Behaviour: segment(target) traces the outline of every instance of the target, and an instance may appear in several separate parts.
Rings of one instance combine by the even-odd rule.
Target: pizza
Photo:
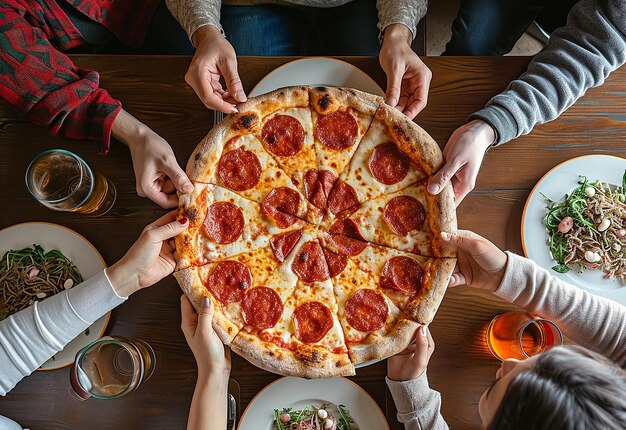
[[[455,199],[449,185],[436,197],[425,191],[427,180],[444,164],[440,148],[426,132],[379,97],[352,89],[317,87],[288,87],[251,99],[237,106],[239,113],[231,115],[211,130],[192,153],[185,170],[195,186],[192,193],[179,195],[179,218],[188,218],[190,227],[176,238],[177,267],[174,274],[182,289],[198,310],[205,296],[210,298],[214,309],[213,326],[223,343],[255,365],[274,373],[312,378],[354,375],[356,366],[388,357],[407,348],[418,325],[430,323],[437,312],[456,261],[454,251],[443,246],[439,233],[456,231]]]

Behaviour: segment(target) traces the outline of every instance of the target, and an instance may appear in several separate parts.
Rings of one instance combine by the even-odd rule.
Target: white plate
[[[626,286],[615,279],[604,279],[602,270],[585,270],[582,274],[575,269],[563,274],[555,272],[550,268],[557,264],[551,257],[547,243],[549,237],[544,222],[547,211],[546,202],[541,193],[556,201],[562,201],[565,195],[569,193],[578,186],[579,175],[585,176],[591,181],[599,180],[616,185],[621,185],[626,165],[626,159],[608,155],[588,155],[571,159],[556,166],[548,172],[540,179],[531,192],[524,208],[521,226],[522,245],[525,255],[557,277],[593,293],[610,298],[626,306]]]
[[[345,405],[356,424],[363,430],[373,429],[380,430],[389,430],[389,426],[382,411],[375,401],[359,386],[346,378],[318,379],[310,380],[292,377],[283,377],[268,385],[255,396],[243,413],[237,430],[273,430],[274,409],[290,408],[299,409],[328,402],[338,405]]]
[[[250,93],[248,97],[255,97],[283,87],[300,85],[321,86],[331,86],[353,88],[376,95],[385,96],[384,92],[370,76],[358,68],[341,60],[327,57],[308,57],[289,62],[275,69],[260,80]]]
[[[40,222],[30,222],[10,226],[0,231],[0,256],[10,249],[21,249],[37,244],[45,250],[58,249],[77,266],[82,276],[85,280],[97,274],[106,268],[106,264],[101,256],[94,246],[82,236],[70,229],[56,224]],[[40,370],[53,370],[73,364],[76,353],[81,349],[102,336],[110,318],[109,312],[93,324],[84,332],[72,341],[61,351],[41,366]]]

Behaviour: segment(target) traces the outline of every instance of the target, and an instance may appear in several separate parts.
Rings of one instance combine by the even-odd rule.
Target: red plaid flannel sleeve
[[[0,93],[2,98],[25,114],[30,121],[48,127],[52,135],[59,135],[75,139],[85,139],[99,142],[101,151],[106,153],[109,147],[112,124],[121,108],[121,102],[111,97],[106,91],[99,87],[99,76],[96,72],[77,68],[67,56],[52,46],[41,29],[32,26],[25,18],[27,11],[9,2],[0,2]]]

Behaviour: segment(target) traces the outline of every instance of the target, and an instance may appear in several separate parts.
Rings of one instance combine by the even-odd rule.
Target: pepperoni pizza
[[[418,324],[430,324],[440,303],[455,263],[454,252],[440,244],[440,232],[457,230],[453,194],[449,186],[436,197],[425,192],[425,182],[443,163],[441,151],[429,135],[398,111],[386,105],[381,98],[352,89],[316,87],[289,87],[252,99],[238,106],[239,113],[228,117],[209,132],[190,157],[186,172],[194,184],[194,192],[180,196],[179,217],[189,218],[189,228],[177,238],[177,280],[197,308],[208,295],[214,308],[213,326],[223,342],[257,366],[279,374],[309,377],[325,377],[354,374],[355,365],[387,357],[406,348]]]

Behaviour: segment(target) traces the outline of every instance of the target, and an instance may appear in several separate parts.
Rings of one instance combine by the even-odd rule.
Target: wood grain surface
[[[0,104],[0,228],[27,221],[47,221],[62,224],[82,234],[97,247],[109,264],[120,258],[147,224],[165,212],[149,200],[137,197],[130,155],[126,146],[114,141],[109,155],[99,155],[96,144],[49,137],[45,129],[32,125],[6,104]],[[106,333],[142,339],[153,345],[157,355],[157,371],[136,393],[113,401],[90,400],[82,402],[73,396],[69,384],[69,368],[32,374],[0,401],[0,414],[11,417],[32,430],[79,429],[184,429],[196,376],[196,366],[180,330],[179,289],[175,280],[170,276],[158,284],[134,295],[114,312]],[[556,121],[536,128],[530,135],[488,152],[475,189],[458,208],[459,227],[476,231],[502,247],[521,253],[520,220],[525,200],[537,180],[554,165],[575,156],[593,153],[607,153],[623,156],[626,152],[626,68],[614,72],[602,87],[591,90]],[[431,386],[443,394],[442,412],[452,429],[480,429],[477,402],[500,364],[489,354],[484,341],[484,329],[493,316],[513,307],[492,295],[462,287],[449,290],[431,328],[437,346],[428,370]],[[212,124],[212,113],[203,107],[183,79],[190,57],[74,56],[79,67],[100,71],[102,86],[123,101],[125,108],[169,141],[182,165]],[[443,147],[454,129],[522,73],[530,59],[517,57],[486,58],[438,57],[423,59],[434,73],[427,108],[415,119]],[[118,200],[111,212],[100,218],[54,212],[37,204],[28,194],[23,180],[26,166],[35,155],[48,148],[65,148],[80,154],[88,163],[111,179],[118,189]],[[395,410],[385,393],[385,362],[360,369],[355,379],[388,414],[392,429],[401,428],[394,418]],[[240,383],[242,406],[246,406],[257,392],[276,377],[234,355],[232,377]],[[247,92],[267,73],[290,58],[264,58],[240,57],[239,68]],[[375,58],[346,58],[374,78],[384,89],[385,77]]]

